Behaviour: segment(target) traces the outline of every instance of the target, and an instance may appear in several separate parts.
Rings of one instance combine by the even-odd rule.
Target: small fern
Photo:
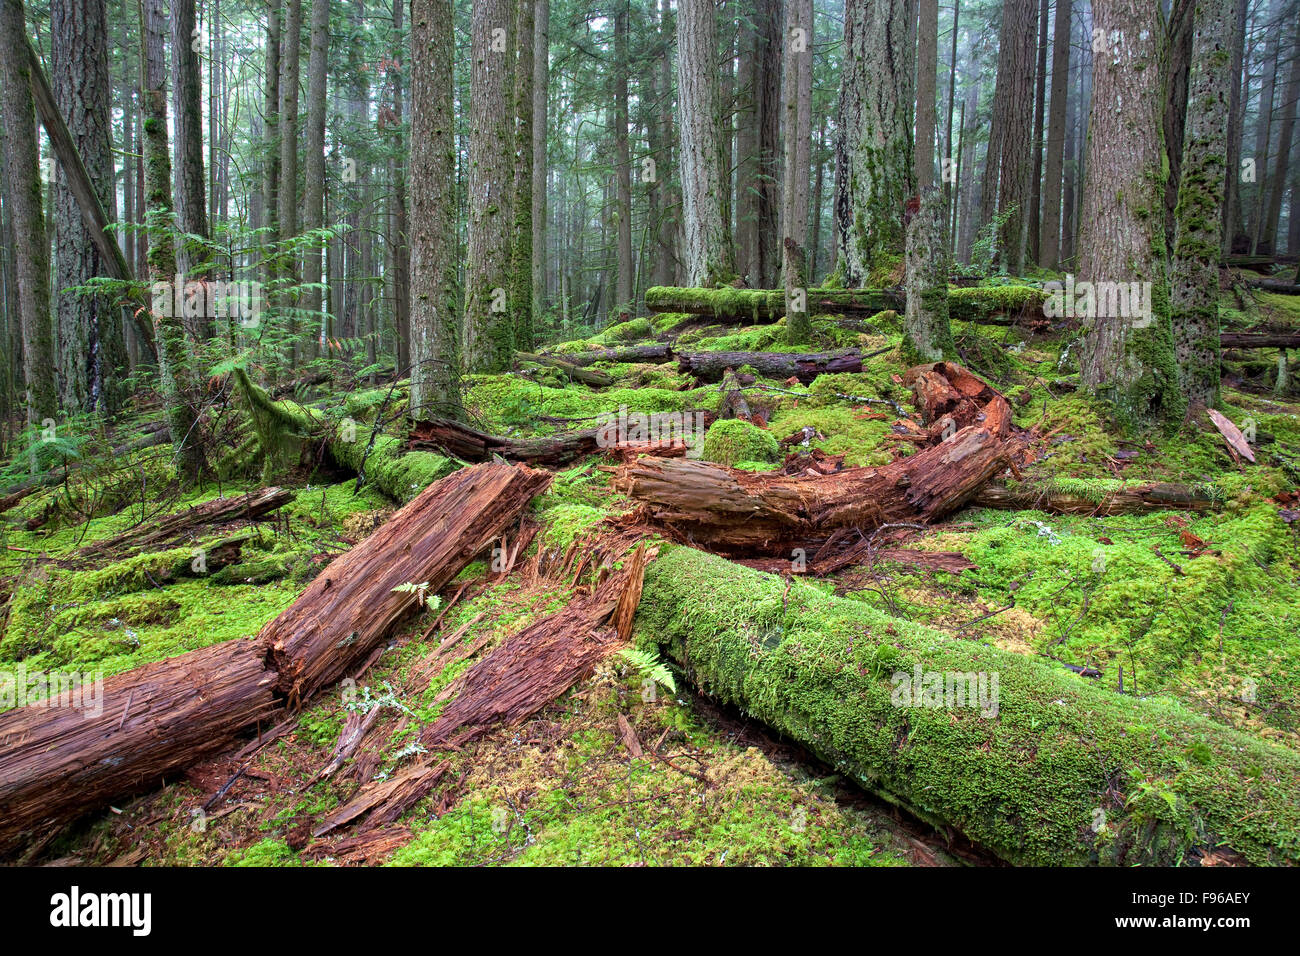
[[[633,665],[642,676],[653,680],[662,686],[668,689],[670,693],[676,693],[675,681],[671,672],[665,664],[659,660],[656,654],[639,649],[628,647],[620,650],[619,655]]]

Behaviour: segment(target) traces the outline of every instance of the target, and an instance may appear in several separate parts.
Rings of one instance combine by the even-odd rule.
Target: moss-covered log
[[[1037,510],[1056,513],[1108,516],[1166,510],[1205,512],[1216,508],[1216,499],[1206,491],[1184,485],[1161,483],[1141,484],[1118,488],[1087,488],[1083,482],[1040,484],[1028,483],[1015,487],[992,484],[986,485],[977,492],[971,502],[974,506],[1012,510]]]
[[[516,362],[531,363],[559,369],[571,379],[593,387],[607,387],[613,384],[613,377],[604,371],[585,367],[568,359],[538,353],[518,352],[514,354]]]
[[[811,383],[818,375],[830,373],[854,373],[862,371],[862,354],[858,348],[833,352],[815,353],[728,352],[719,351],[678,354],[679,371],[695,376],[702,382],[721,382],[728,369],[736,370],[748,365],[764,377],[783,380],[793,377],[805,384]]]
[[[573,366],[587,367],[599,362],[624,363],[646,363],[659,364],[673,361],[671,346],[664,344],[651,344],[600,349],[568,353],[556,357]]]
[[[1300,330],[1287,332],[1281,331],[1261,331],[1224,332],[1220,333],[1220,343],[1223,348],[1300,348]]]
[[[649,567],[637,622],[641,637],[661,644],[698,687],[798,741],[858,783],[936,825],[948,825],[1012,863],[1029,865],[1190,864],[1209,852],[1239,854],[1253,864],[1300,863],[1300,755],[1194,715],[1175,701],[1127,697],[1047,661],[956,638],[875,610],[856,600],[833,598],[817,587],[757,572],[685,547],[674,547]]]
[[[314,467],[319,458],[313,452],[322,442],[331,460],[338,466],[360,474],[390,497],[400,502],[408,501],[420,491],[455,468],[455,463],[448,457],[425,451],[407,451],[403,439],[373,432],[373,427],[347,419],[333,423],[321,412],[288,400],[275,400],[263,389],[251,381],[243,369],[236,369],[236,382],[249,408],[264,459],[263,478],[267,479],[297,467]]]

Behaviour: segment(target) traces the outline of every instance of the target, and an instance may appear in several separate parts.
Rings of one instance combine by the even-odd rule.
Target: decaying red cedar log
[[[414,423],[407,441],[407,449],[432,449],[446,452],[465,461],[487,461],[495,454],[508,460],[543,467],[559,467],[600,452],[621,452],[627,449],[652,453],[676,453],[671,442],[650,447],[635,435],[635,422],[628,422],[626,441],[620,441],[616,428],[600,427],[568,432],[546,437],[517,439],[491,435],[450,420],[436,419]],[[712,411],[683,412],[681,420],[688,428],[698,422],[706,429],[718,417]]]
[[[458,680],[458,696],[448,705],[435,723],[423,731],[420,742],[430,749],[462,744],[501,722],[511,724],[532,715],[587,675],[601,659],[630,640],[632,623],[640,599],[645,567],[657,552],[641,545],[620,570],[611,572],[590,594],[576,597],[564,608],[517,632]]]
[[[1024,449],[1024,439],[1012,434],[1010,407],[996,391],[979,414],[982,420],[958,429],[947,440],[879,468],[850,468],[831,475],[791,476],[746,473],[688,459],[638,460],[619,469],[614,486],[644,504],[643,517],[684,540],[724,555],[771,554],[822,543],[838,528],[870,529],[889,522],[929,522],[966,504],[984,483],[1010,466]]]
[[[416,604],[415,594],[392,591],[397,585],[428,583],[428,593],[436,592],[518,520],[533,496],[550,484],[550,475],[521,465],[483,464],[468,467],[434,483],[359,545],[327,566],[292,606],[263,628],[258,641],[225,642],[106,679],[103,713],[30,706],[0,714],[0,853],[29,834],[40,835],[114,798],[146,790],[163,778],[230,745],[236,735],[286,702],[294,705],[346,674],[383,643],[395,623]]]
[[[566,353],[557,357],[572,365],[584,367],[600,362],[662,364],[673,360],[672,347],[667,344],[647,344],[615,348],[597,349]]]
[[[139,553],[181,546],[194,538],[197,531],[237,520],[252,520],[286,505],[295,495],[290,489],[268,487],[235,497],[213,499],[174,513],[159,516],[123,533],[80,549],[71,557],[79,562],[110,557],[124,557]]]
[[[207,647],[105,679],[99,706],[63,706],[56,708],[31,705],[0,715],[0,854],[53,835],[61,825],[118,797],[147,790],[190,765],[230,747],[242,730],[271,716],[276,709],[275,676],[265,668],[262,647],[253,640],[237,640]]]
[[[917,366],[908,370],[903,377],[904,384],[911,388],[924,425],[933,425],[949,415],[955,428],[976,423],[984,408],[998,393],[995,389],[963,367],[955,363],[942,361]]]
[[[1211,497],[1189,486],[1163,483],[1143,484],[1108,492],[1095,499],[1063,492],[1052,487],[1028,483],[1016,488],[993,484],[985,485],[976,492],[971,502],[974,506],[1012,510],[1038,510],[1056,513],[1109,516],[1167,510],[1206,512],[1214,509],[1217,505]]]
[[[416,594],[392,590],[404,584],[427,584],[427,594],[435,593],[518,520],[526,505],[551,482],[550,474],[523,466],[486,463],[465,468],[437,481],[394,515],[362,543],[335,560],[318,575],[293,605],[262,628],[259,636],[279,677],[277,687],[294,705],[345,676],[386,639],[393,626],[417,605]]]
[[[763,376],[782,380],[794,377],[804,384],[810,384],[818,375],[832,373],[854,373],[862,371],[862,355],[859,349],[854,348],[834,352],[814,353],[738,352],[702,352],[677,355],[679,370],[705,382],[721,382],[727,370],[750,366]]]

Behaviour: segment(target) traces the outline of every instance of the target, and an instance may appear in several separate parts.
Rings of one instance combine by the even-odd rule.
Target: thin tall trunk
[[[1049,12],[1049,0],[1041,0],[1036,78],[1033,149],[1033,171],[1029,212],[1026,224],[1028,261],[1039,263],[1042,192],[1043,155],[1045,119]]]
[[[298,177],[298,113],[300,70],[301,0],[286,0],[286,12],[284,24],[284,47],[281,62],[279,114],[278,119],[280,142],[280,180],[278,190],[278,221],[280,238],[285,239],[298,235],[297,181]],[[297,301],[283,301],[288,310],[287,329],[290,337],[288,355],[290,367],[296,367],[299,354],[299,324],[295,311],[298,307]],[[280,278],[293,281],[297,274],[297,263],[282,255],[279,272]]]
[[[1241,157],[1244,128],[1243,68],[1245,52],[1245,41],[1249,0],[1236,0],[1234,12],[1234,42],[1231,55],[1230,73],[1232,81],[1229,109],[1229,129],[1227,153],[1227,177],[1222,228],[1222,244],[1225,254],[1233,251],[1242,226],[1241,181]]]
[[[614,294],[615,306],[622,311],[633,309],[635,271],[632,249],[632,210],[628,83],[629,67],[628,38],[631,10],[629,0],[621,0],[614,17],[613,110],[617,223],[617,282]]]
[[[196,279],[210,276],[210,269],[205,266],[210,256],[203,242],[210,236],[206,207],[206,188],[201,100],[202,96],[198,49],[200,39],[196,21],[195,0],[170,0],[170,46],[173,86],[173,117],[176,163],[174,182],[175,209],[178,226],[183,233],[196,239],[177,239],[177,272]],[[214,333],[213,317],[206,315],[187,319],[187,331],[195,341],[210,339]]]
[[[308,83],[303,202],[303,230],[308,231],[320,229],[324,223],[325,158],[324,152],[327,96],[327,70],[330,42],[329,28],[330,0],[312,0],[309,34]],[[316,323],[311,330],[311,339],[304,344],[310,353],[315,351],[321,332],[321,316],[322,294],[320,288],[308,288],[304,296],[303,309]],[[322,281],[322,249],[308,248],[304,255],[306,266],[302,280],[314,287]]]
[[[1277,237],[1283,198],[1288,186],[1287,182],[1296,117],[1297,102],[1300,98],[1300,34],[1296,34],[1296,40],[1291,47],[1291,60],[1285,96],[1282,103],[1282,116],[1273,171],[1270,180],[1270,192],[1262,239],[1266,243],[1271,254],[1276,254],[1278,248]],[[1293,8],[1292,17],[1297,16]]]
[[[549,0],[537,0],[534,28],[532,128],[532,291],[532,312],[534,324],[538,323],[545,310],[547,290],[546,255],[548,231],[547,184],[548,162],[547,152],[549,77]]]
[[[35,111],[29,84],[26,25],[22,0],[0,0],[0,111],[5,127],[3,138],[4,166],[14,235],[21,238],[14,249],[15,269],[21,327],[27,421],[38,426],[57,415],[58,407],[53,336],[51,331],[49,249],[42,203],[42,191],[37,144]]]
[[[1176,230],[1176,210],[1178,202],[1188,105],[1189,78],[1192,62],[1195,0],[1173,0],[1167,24],[1166,51],[1164,58],[1165,102],[1163,123],[1168,172],[1166,177],[1164,206],[1167,246],[1173,248]]]
[[[812,0],[786,0],[784,70],[782,89],[784,120],[784,184],[782,217],[783,247],[782,270],[787,321],[787,342],[792,345],[805,344],[811,340],[812,333],[807,292],[808,280],[806,257],[809,208],[808,192],[811,139],[811,112],[813,9]]]
[[[917,193],[926,194],[934,183],[934,144],[937,121],[936,113],[938,37],[938,0],[919,0],[919,14],[917,54],[915,173]]]
[[[411,293],[410,288],[410,255],[407,210],[407,183],[405,157],[405,137],[403,132],[404,92],[402,65],[404,46],[400,45],[393,55],[388,77],[392,98],[394,144],[389,166],[392,194],[388,203],[389,234],[386,246],[389,258],[386,271],[391,274],[394,325],[397,341],[397,365],[401,375],[411,367],[410,326]],[[404,28],[404,17],[407,0],[392,0],[393,31],[400,37]]]
[[[264,95],[263,110],[264,140],[262,154],[263,176],[262,189],[266,234],[263,245],[274,244],[280,237],[278,213],[278,201],[280,170],[279,163],[280,144],[279,139],[279,107],[281,27],[282,20],[280,0],[267,0],[267,19],[268,23],[263,78]],[[268,271],[267,278],[273,278]]]
[[[181,316],[175,314],[176,259],[172,236],[172,189],[168,134],[168,117],[164,41],[168,19],[161,0],[142,0],[141,86],[144,115],[144,142],[148,273],[155,299],[152,311],[156,331],[160,387],[171,433],[177,472],[188,480],[195,480],[206,470],[201,441],[195,376]]]
[[[1050,115],[1048,124],[1046,166],[1044,180],[1039,252],[1039,263],[1044,269],[1055,270],[1060,266],[1063,174],[1067,112],[1068,84],[1071,54],[1070,45],[1072,6],[1071,0],[1056,0],[1052,56]]]

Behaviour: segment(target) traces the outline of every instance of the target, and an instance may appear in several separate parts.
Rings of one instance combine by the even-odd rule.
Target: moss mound
[[[721,419],[711,425],[705,437],[702,454],[703,459],[730,467],[739,462],[775,462],[779,456],[779,446],[776,439],[769,433],[748,422],[737,419]]]

